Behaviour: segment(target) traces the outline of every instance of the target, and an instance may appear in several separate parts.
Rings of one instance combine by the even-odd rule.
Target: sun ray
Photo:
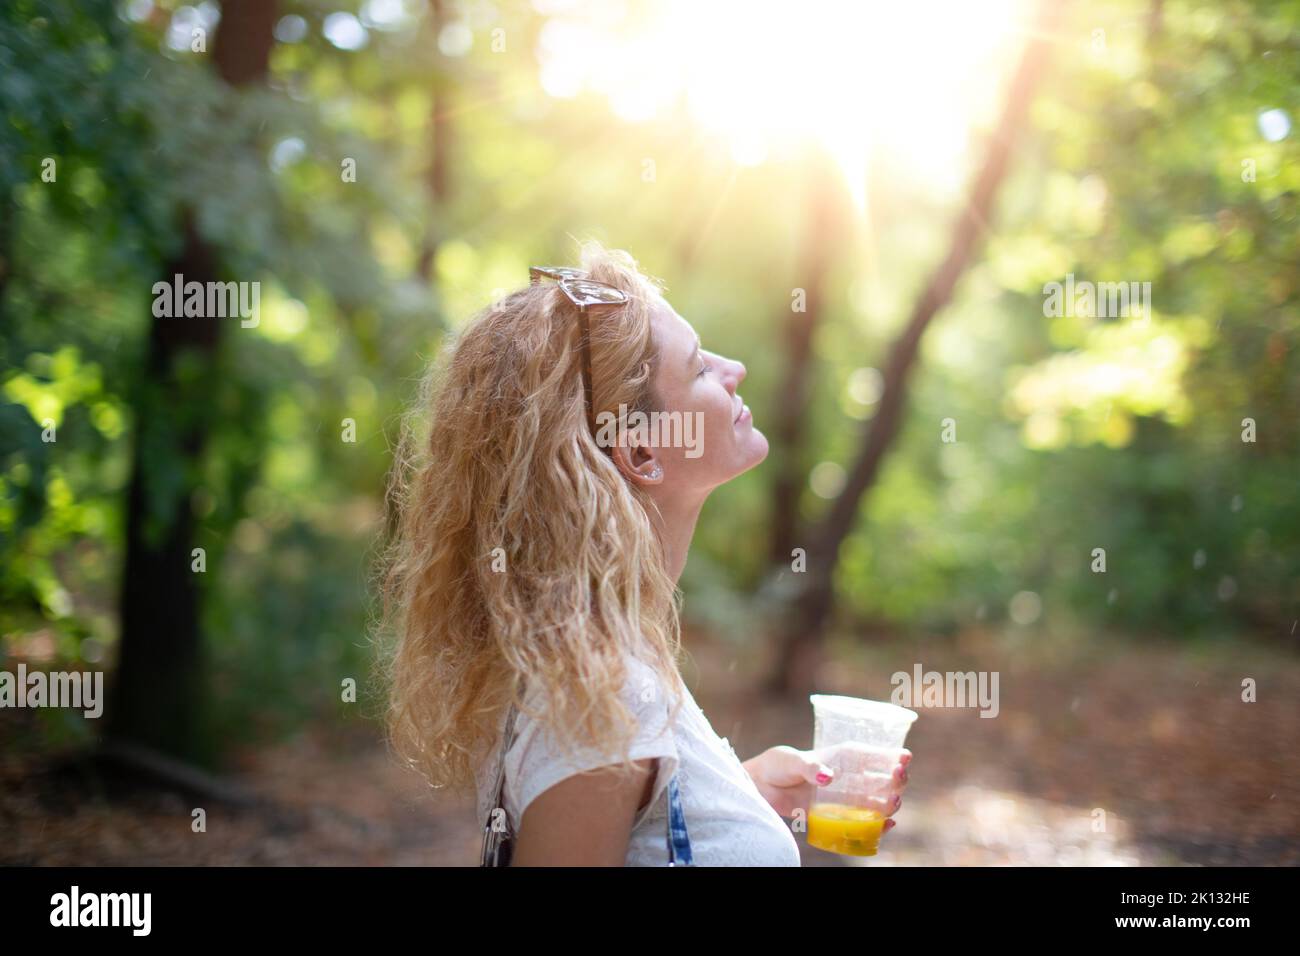
[[[631,4],[636,13],[619,20],[598,4],[578,4],[556,16],[539,49],[542,73],[570,91],[587,88],[604,94],[618,116],[651,122],[672,105],[683,104],[698,126],[729,143],[739,165],[786,158],[796,144],[818,141],[841,168],[859,215],[865,214],[865,173],[872,151],[885,149],[938,194],[958,198],[964,185],[970,126],[988,112],[1025,33],[1029,0],[921,0],[909,5],[832,3],[828,0],[806,0],[793,16],[788,4],[759,0],[747,2],[666,0],[652,5]]]

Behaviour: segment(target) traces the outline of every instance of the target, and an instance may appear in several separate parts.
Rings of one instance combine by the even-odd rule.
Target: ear
[[[663,480],[663,467],[655,449],[638,443],[636,437],[629,437],[628,441],[614,445],[611,449],[612,459],[624,476],[635,485],[645,487],[661,484]]]

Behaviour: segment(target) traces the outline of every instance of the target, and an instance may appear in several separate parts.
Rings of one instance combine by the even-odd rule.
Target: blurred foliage
[[[926,369],[910,410],[911,421],[841,570],[841,585],[859,611],[946,627],[1006,617],[1009,599],[1020,590],[1038,594],[1043,611],[1038,627],[1058,627],[1070,616],[1107,628],[1223,637],[1246,629],[1286,637],[1300,606],[1300,378],[1297,367],[1300,168],[1295,130],[1273,143],[1262,114],[1293,102],[1300,85],[1300,4],[1121,4],[1077,12],[1067,45],[1035,106],[1033,127],[1003,196],[1002,219],[984,257],[925,345]],[[1152,283],[1150,319],[1044,316],[1044,284],[1075,281]],[[939,443],[940,421],[957,421],[957,444]],[[1093,573],[1093,548],[1106,549],[1106,574]],[[1104,50],[1093,46],[1091,24],[1106,25]],[[1255,421],[1255,441],[1242,441],[1246,418]]]
[[[188,42],[190,26],[217,27],[219,6],[94,0],[10,0],[0,8],[0,627],[6,653],[111,662],[131,448],[130,388],[143,374],[152,284],[181,241],[180,210],[188,205],[232,278],[262,282],[261,324],[227,331],[212,400],[221,414],[192,503],[208,558],[204,611],[219,732],[237,737],[338,708],[340,679],[366,677],[367,569],[397,417],[443,333],[525,278],[530,262],[570,260],[573,236],[591,234],[634,253],[710,347],[748,364],[745,394],[760,429],[781,401],[781,331],[800,272],[804,214],[818,168],[801,145],[750,166],[675,111],[639,122],[620,118],[596,91],[558,99],[538,87],[536,54],[549,17],[525,3],[447,3],[445,24],[423,2],[284,2],[266,88],[232,92]],[[926,339],[901,435],[841,557],[837,586],[849,619],[947,631],[980,623],[1053,629],[1071,622],[1132,633],[1285,633],[1300,612],[1300,381],[1297,364],[1300,168],[1293,114],[1278,138],[1275,111],[1294,110],[1300,75],[1300,2],[1124,2],[1072,6],[982,257]],[[878,400],[876,368],[947,239],[960,197],[886,154],[870,168],[866,213],[835,242],[815,351],[815,391],[804,438],[810,478],[801,507],[807,520],[823,511]],[[761,623],[770,466],[739,478],[706,507],[685,579],[687,613],[745,641]],[[1044,283],[1077,280],[1151,282],[1150,321],[1044,315]],[[447,192],[436,202],[429,185],[435,95],[447,138]],[[185,482],[162,466],[149,479],[159,501]],[[340,441],[343,418],[357,421],[357,442]],[[1094,548],[1106,549],[1106,574],[1092,573]],[[1257,442],[1242,442],[1242,419],[1256,422]],[[957,442],[940,441],[943,420],[956,422]],[[437,249],[430,275],[417,265],[426,248]],[[918,54],[916,70],[944,69]],[[356,182],[339,174],[354,159]]]

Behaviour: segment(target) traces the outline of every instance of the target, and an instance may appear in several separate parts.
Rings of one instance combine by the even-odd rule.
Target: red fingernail
[[[893,828],[896,824],[895,820],[890,819],[885,822],[882,832],[886,832]]]
[[[831,779],[830,775],[823,773],[819,773],[816,778],[818,783],[822,785],[829,783]]]

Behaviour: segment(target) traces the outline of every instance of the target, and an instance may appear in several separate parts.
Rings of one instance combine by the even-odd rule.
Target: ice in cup
[[[843,696],[814,694],[809,696],[814,709],[814,749],[819,759],[835,771],[830,785],[818,787],[808,816],[808,845],[843,855],[870,856],[876,855],[892,789],[892,768],[897,764],[896,751],[902,749],[908,732],[918,713],[890,703]]]

